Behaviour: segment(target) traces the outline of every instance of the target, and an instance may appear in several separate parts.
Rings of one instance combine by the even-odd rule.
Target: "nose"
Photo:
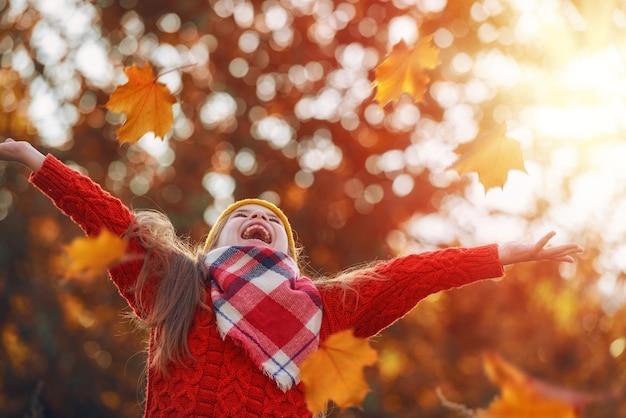
[[[268,215],[264,212],[261,210],[255,210],[250,213],[250,218],[254,219],[259,218],[260,218],[267,221],[268,219]]]

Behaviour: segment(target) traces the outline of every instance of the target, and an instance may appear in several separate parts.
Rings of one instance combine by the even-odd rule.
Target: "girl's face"
[[[254,204],[250,204],[239,207],[228,216],[218,237],[216,247],[229,246],[258,246],[269,247],[287,254],[289,253],[289,241],[283,224],[279,217],[271,210],[265,207]]]

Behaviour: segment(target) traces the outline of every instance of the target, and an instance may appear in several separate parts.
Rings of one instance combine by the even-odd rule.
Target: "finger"
[[[564,255],[566,254],[570,254],[579,253],[583,251],[583,249],[580,245],[571,243],[573,244],[566,244],[561,246],[555,247],[553,248],[562,254]]]
[[[550,231],[541,238],[535,245],[535,249],[539,250],[545,247],[548,242],[556,235],[556,231]]]
[[[544,249],[544,254],[549,257],[552,258],[563,256],[567,256],[572,254],[581,252],[582,248],[576,245],[568,245],[564,246],[557,247]]]

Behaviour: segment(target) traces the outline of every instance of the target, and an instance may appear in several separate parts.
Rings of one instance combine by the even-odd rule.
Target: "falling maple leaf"
[[[377,360],[377,352],[370,347],[368,341],[354,336],[352,330],[346,330],[330,336],[324,343],[320,344],[320,348],[303,362],[301,369],[301,379],[304,383],[306,400],[308,408],[313,414],[325,412],[327,401],[332,399],[339,408],[346,408],[350,406],[358,406],[370,389],[364,377],[363,370],[365,366],[373,365]]]
[[[69,277],[79,275],[90,276],[99,274],[107,268],[120,261],[126,252],[128,242],[120,237],[105,229],[96,237],[92,238],[77,238],[64,248],[68,259],[68,267],[65,274]]]
[[[470,143],[460,147],[456,151],[459,156],[458,160],[450,167],[462,175],[472,172],[476,172],[480,183],[484,186],[486,192],[492,188],[503,187],[507,180],[510,170],[519,170],[526,173],[522,152],[519,142],[506,136],[506,128],[504,124],[495,130],[476,139]]]
[[[534,418],[538,417],[555,418],[580,418],[579,412],[589,403],[602,399],[606,399],[609,395],[593,395],[556,386],[530,376],[508,363],[495,353],[485,353],[484,358],[484,365],[486,373],[492,382],[498,385],[501,390],[501,396],[492,402],[486,410],[478,410],[474,418]]]
[[[397,101],[403,93],[408,93],[417,103],[422,100],[430,79],[425,70],[435,68],[438,63],[439,49],[432,45],[432,35],[421,38],[416,45],[410,50],[403,41],[393,46],[392,50],[375,70],[375,79],[371,86],[377,87],[375,98],[381,108],[391,101]]]
[[[126,67],[124,71],[128,79],[127,83],[115,89],[105,106],[113,112],[126,114],[126,120],[116,132],[120,143],[130,142],[135,143],[146,133],[153,132],[156,137],[163,138],[171,129],[173,122],[173,114],[172,105],[177,101],[164,84],[158,82],[150,66],[146,65],[141,68],[134,64],[130,67]]]

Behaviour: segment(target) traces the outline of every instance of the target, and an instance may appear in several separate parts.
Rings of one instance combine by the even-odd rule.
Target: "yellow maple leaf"
[[[439,49],[432,45],[433,36],[429,35],[420,39],[412,49],[408,48],[404,42],[399,42],[378,66],[375,70],[375,79],[371,86],[377,87],[375,98],[381,108],[391,101],[397,101],[403,93],[407,93],[418,103],[422,100],[430,79],[425,70],[434,68],[438,65]]]
[[[526,173],[521,147],[518,141],[506,137],[506,128],[504,124],[493,131],[475,139],[470,143],[460,147],[456,151],[459,156],[458,160],[451,166],[461,176],[471,172],[477,172],[480,183],[484,186],[486,192],[492,188],[503,187],[507,180],[510,170],[519,170]]]
[[[67,277],[78,275],[90,276],[99,274],[109,267],[120,261],[125,254],[128,245],[127,241],[107,230],[103,229],[97,237],[91,238],[78,238],[74,240],[65,248],[65,252],[68,258],[68,266],[66,273]]]
[[[370,389],[364,377],[363,370],[365,366],[373,365],[377,360],[377,352],[370,347],[366,339],[354,337],[352,330],[346,330],[330,336],[324,343],[320,344],[320,348],[303,362],[301,369],[301,379],[304,384],[306,401],[309,410],[314,414],[325,412],[327,401],[332,399],[339,408],[346,408],[350,406],[358,406]]]
[[[539,417],[554,418],[579,418],[578,411],[586,404],[594,400],[591,396],[583,393],[558,387],[530,376],[505,361],[498,355],[494,353],[485,353],[484,358],[484,368],[491,381],[499,386],[501,390],[501,397],[493,401],[486,410],[477,411],[474,418],[535,418]]]
[[[141,68],[134,64],[130,67],[126,67],[124,71],[128,79],[127,83],[115,89],[105,106],[113,112],[126,114],[126,120],[116,132],[120,143],[130,142],[135,143],[146,133],[153,132],[156,137],[163,138],[171,129],[173,122],[173,114],[172,105],[177,101],[164,84],[158,82],[150,66],[146,65]]]

